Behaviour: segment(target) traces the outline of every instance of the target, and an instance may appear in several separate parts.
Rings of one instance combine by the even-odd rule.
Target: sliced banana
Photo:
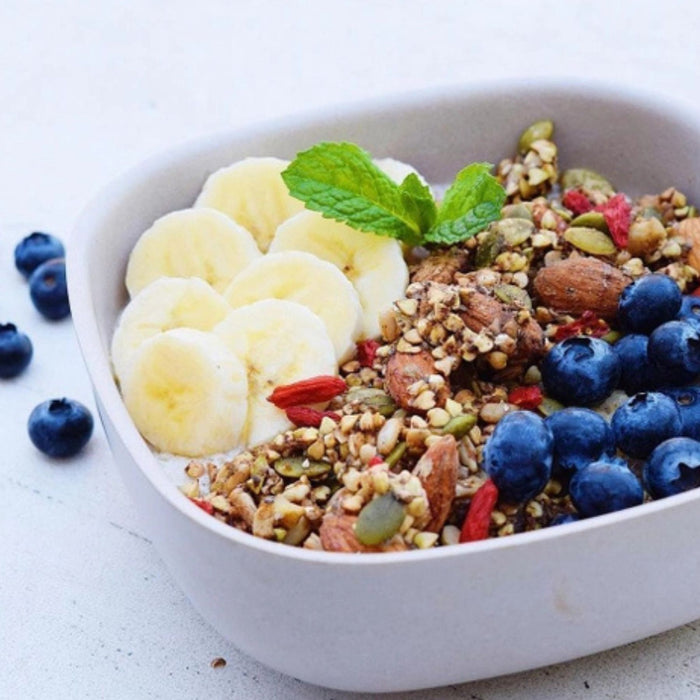
[[[332,264],[308,252],[294,251],[270,253],[255,261],[235,278],[224,293],[225,298],[235,309],[263,299],[284,299],[302,304],[318,315],[324,323],[334,347],[337,361],[342,362],[354,353],[356,340],[361,337],[362,323],[362,310],[357,292],[347,278]],[[284,346],[280,344],[280,352],[284,352]]]
[[[404,296],[409,276],[400,243],[394,239],[360,231],[311,211],[304,211],[291,218],[279,226],[270,247],[270,253],[293,250],[305,251],[331,263],[344,273],[357,290],[363,310],[362,334],[367,337],[376,337],[380,335],[379,316],[393,305],[394,301]]]
[[[205,282],[198,278],[188,278],[163,277],[153,282],[136,295],[127,305],[120,316],[112,339],[111,356],[115,376],[121,382],[136,351],[146,340],[161,332],[182,327],[208,331],[225,318],[232,309],[224,298]]]
[[[180,277],[200,277],[221,293],[237,274],[261,254],[252,235],[245,228],[217,210],[203,207],[176,211],[159,218],[139,239],[133,249],[127,265],[126,284],[129,294],[133,296],[150,283],[161,276]]]
[[[378,167],[396,183],[400,185],[409,174],[416,174],[423,184],[428,184],[426,179],[411,165],[401,161],[391,158],[383,158],[381,159],[374,159],[374,164]]]
[[[195,207],[210,207],[221,211],[243,226],[252,233],[261,251],[266,252],[277,227],[281,222],[304,209],[304,204],[290,195],[287,187],[281,177],[281,172],[289,165],[288,161],[271,157],[258,157],[241,160],[210,175],[195,203]]]
[[[291,426],[284,412],[266,400],[275,387],[315,376],[336,374],[337,368],[334,348],[322,320],[306,307],[295,302],[277,299],[265,299],[233,310],[213,331],[240,360],[247,369],[248,381],[248,416],[243,440],[247,445],[255,445],[271,438]]]
[[[239,445],[247,417],[247,394],[248,386],[246,370],[236,355],[227,348],[222,340],[212,333],[192,329],[180,328],[160,333],[145,341],[137,351],[121,386],[124,403],[140,433],[159,451],[190,457],[199,457],[229,451]]]

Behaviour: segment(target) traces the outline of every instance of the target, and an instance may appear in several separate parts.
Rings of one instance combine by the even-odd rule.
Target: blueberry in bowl
[[[639,480],[622,459],[615,457],[609,457],[589,464],[576,472],[570,481],[569,489],[572,500],[581,517],[586,518],[622,510],[643,503],[643,489]]]
[[[660,373],[656,366],[648,358],[648,345],[649,339],[647,335],[636,333],[630,333],[617,341],[612,347],[620,362],[620,374],[619,387],[631,395],[641,391],[653,390],[662,384]]]
[[[675,318],[681,307],[681,290],[675,281],[665,274],[650,274],[639,278],[624,288],[620,296],[618,307],[617,320],[623,330],[634,333],[650,333],[658,326]]]
[[[672,398],[676,402],[680,415],[682,424],[681,435],[687,437],[700,441],[700,386],[694,385],[683,387],[674,387],[662,388],[661,391]]]
[[[621,372],[620,360],[607,342],[601,339],[587,336],[576,336],[562,341],[554,346],[541,363],[542,380],[547,394],[567,405],[589,406],[604,400],[618,384]]]
[[[613,455],[615,451],[615,442],[612,429],[604,417],[591,409],[580,407],[568,407],[553,413],[545,418],[545,423],[551,431],[554,439],[553,468],[556,471],[572,472],[605,455]]]
[[[484,468],[496,485],[502,498],[511,502],[524,502],[539,493],[544,487],[551,476],[553,439],[552,432],[543,419],[530,411],[518,411],[504,416],[497,425],[484,450]]]
[[[677,437],[665,441],[656,447],[643,467],[643,480],[646,488],[654,499],[663,498],[690,490],[700,486],[700,442],[686,437]]]
[[[684,321],[695,325],[700,329],[700,297],[695,295],[683,295],[680,309],[677,316],[677,320]]]
[[[693,380],[700,372],[700,329],[693,325],[683,321],[673,320],[664,323],[657,327],[649,336],[648,351],[648,358],[658,370],[660,379],[665,383],[672,385],[686,384]]]
[[[671,397],[659,392],[640,392],[632,397],[614,412],[611,423],[617,447],[629,456],[641,459],[646,458],[657,445],[666,440],[681,435],[682,419],[676,402]]]

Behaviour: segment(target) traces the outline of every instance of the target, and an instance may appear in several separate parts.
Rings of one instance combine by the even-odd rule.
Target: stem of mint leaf
[[[452,244],[468,239],[499,218],[505,195],[503,188],[489,172],[492,167],[489,163],[475,163],[461,170],[446,193],[439,209],[429,187],[415,174],[409,174],[399,185],[374,164],[370,155],[354,144],[323,142],[299,154],[281,174],[291,195],[301,200],[310,209],[362,231],[393,237],[411,245]]]

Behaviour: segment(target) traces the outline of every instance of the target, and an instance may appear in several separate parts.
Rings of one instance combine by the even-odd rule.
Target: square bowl
[[[700,617],[700,600],[694,591],[700,582],[700,490],[577,523],[464,545],[409,552],[353,555],[305,550],[259,539],[216,521],[187,500],[166,475],[129,418],[111,374],[108,348],[117,317],[126,302],[124,275],[128,255],[138,237],[157,217],[192,204],[208,173],[250,155],[271,155],[287,158],[321,140],[353,141],[378,157],[389,156],[414,164],[432,183],[448,182],[466,162],[498,160],[511,152],[523,127],[538,119],[553,118],[562,165],[591,167],[608,176],[620,190],[635,195],[676,187],[699,202],[700,122],[696,116],[662,99],[613,86],[532,81],[429,92],[270,125],[250,131],[221,134],[176,148],[141,165],[116,180],[89,206],[77,223],[68,257],[70,297],[76,330],[111,449],[147,531],[176,581],[205,618],[240,649],[277,670],[315,684],[352,691],[403,691],[480,679],[567,660],[649,636]]]

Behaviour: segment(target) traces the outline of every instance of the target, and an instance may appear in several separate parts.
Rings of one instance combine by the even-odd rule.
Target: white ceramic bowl
[[[127,256],[137,238],[159,215],[191,204],[209,172],[250,154],[288,157],[320,140],[351,140],[378,156],[391,156],[414,164],[432,182],[446,182],[468,161],[496,160],[513,152],[520,130],[537,118],[554,118],[562,166],[587,166],[601,171],[627,193],[659,192],[672,184],[699,202],[700,120],[663,101],[612,87],[542,83],[534,85],[509,84],[418,95],[241,133],[224,134],[169,151],[122,176],[92,203],[78,223],[69,254],[69,286],[75,326],[113,453],[149,534],[177,582],[204,617],[239,648],[273,668],[309,682],[341,689],[376,692],[415,689],[489,677],[570,659],[651,635],[700,617],[700,490],[580,523],[483,542],[426,551],[364,555],[348,555],[308,551],[261,540],[221,524],[190,503],[165,476],[129,418],[109,371],[108,348],[116,316],[126,301],[123,280]]]

